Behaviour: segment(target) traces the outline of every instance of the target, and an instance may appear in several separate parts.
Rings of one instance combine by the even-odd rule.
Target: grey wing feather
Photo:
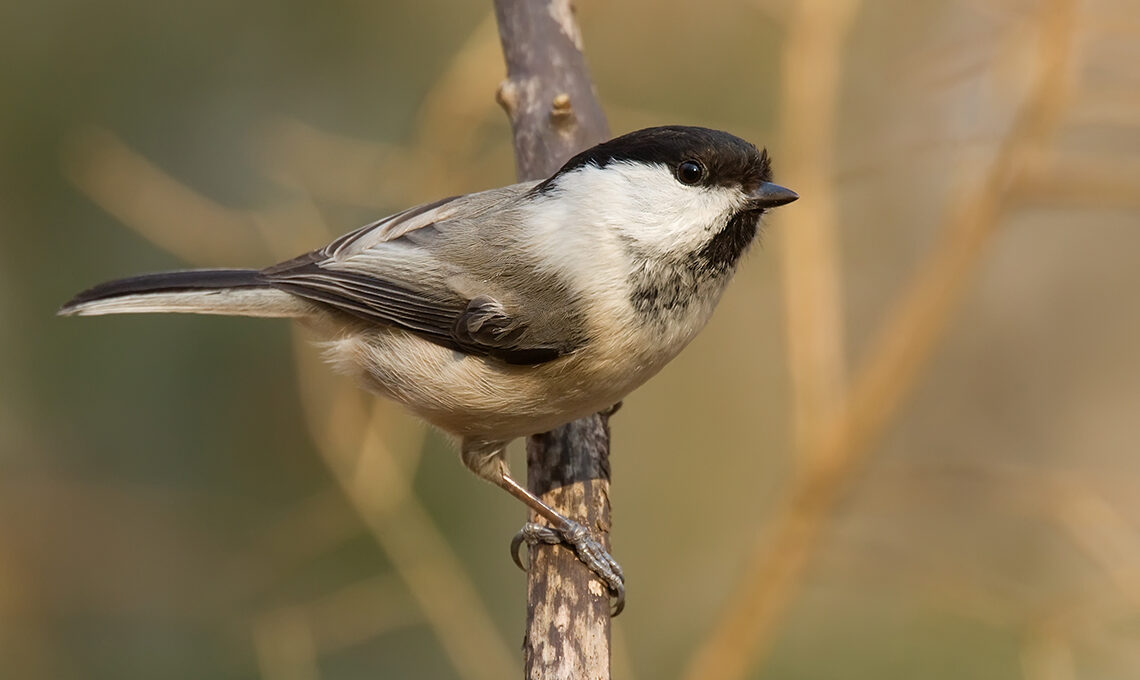
[[[268,281],[276,287],[302,297],[326,304],[363,319],[400,327],[431,336],[434,340],[446,340],[456,317],[464,310],[464,301],[458,298],[447,300],[434,299],[387,281],[354,272],[323,268],[316,262],[298,268],[265,276]]]
[[[317,302],[367,321],[402,328],[442,346],[469,354],[494,357],[513,364],[535,364],[550,361],[569,351],[571,347],[557,347],[549,343],[528,344],[526,320],[511,314],[499,301],[484,295],[468,301],[447,284],[449,266],[422,244],[436,225],[454,216],[457,196],[397,213],[342,236],[321,249],[263,270],[260,275],[267,283],[298,296]]]
[[[565,347],[527,342],[527,325],[519,318],[510,314],[499,301],[487,296],[478,296],[470,301],[464,311],[455,321],[454,336],[466,346],[490,348],[489,353],[513,364],[537,364],[552,360],[564,353]]]
[[[419,229],[430,227],[439,222],[449,219],[454,215],[453,205],[458,199],[467,198],[463,195],[450,197],[408,209],[365,225],[338,238],[317,252],[332,260],[342,260],[378,244],[395,240]]]

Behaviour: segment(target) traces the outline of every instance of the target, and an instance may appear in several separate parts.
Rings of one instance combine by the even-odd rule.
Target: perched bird
[[[539,433],[614,405],[673,359],[708,321],[740,258],[754,240],[764,211],[796,200],[796,193],[772,183],[768,155],[748,142],[724,132],[698,127],[667,126],[644,129],[612,139],[576,155],[548,179],[453,197],[415,207],[361,227],[312,252],[263,269],[210,269],[144,275],[107,282],[78,294],[59,311],[64,315],[170,312],[299,318],[319,331],[327,359],[341,371],[355,376],[367,389],[400,402],[427,421],[460,438],[462,461],[477,475],[507,490],[548,521],[620,598],[624,591],[620,567],[583,527],[553,510],[511,478],[503,456],[509,440]]]

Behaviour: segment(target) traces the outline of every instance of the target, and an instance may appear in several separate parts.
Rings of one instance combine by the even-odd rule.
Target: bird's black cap
[[[771,179],[771,165],[766,153],[745,140],[725,132],[701,127],[683,126],[662,126],[643,129],[620,136],[586,150],[573,157],[550,178],[539,185],[536,190],[542,192],[555,185],[559,177],[587,165],[605,167],[612,163],[625,161],[662,164],[676,172],[680,165],[687,161],[695,161],[703,167],[704,173],[698,183],[709,186],[741,186],[746,193],[752,193]]]

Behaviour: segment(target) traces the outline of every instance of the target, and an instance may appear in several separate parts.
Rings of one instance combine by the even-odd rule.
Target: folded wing
[[[276,288],[373,323],[404,329],[443,347],[478,356],[490,356],[512,364],[537,364],[550,361],[573,350],[571,344],[538,340],[530,330],[525,313],[507,308],[502,302],[484,294],[468,300],[448,284],[454,266],[440,259],[431,244],[465,197],[454,197],[401,212],[342,236],[324,248],[260,271],[260,278]]]

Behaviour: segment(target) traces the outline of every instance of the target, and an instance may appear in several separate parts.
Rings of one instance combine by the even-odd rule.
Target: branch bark
[[[581,38],[569,0],[494,0],[494,6],[508,72],[496,95],[511,121],[519,180],[539,179],[549,176],[574,154],[609,137],[608,128],[581,53]],[[524,640],[525,676],[531,679],[571,678],[610,679],[610,599],[606,588],[571,552],[558,546],[539,546],[531,550],[528,584],[527,626]],[[554,508],[592,530],[608,549],[610,521],[609,492],[609,437],[608,414],[595,414],[547,433],[530,437],[527,443],[528,487]]]
[[[519,180],[542,179],[554,173],[571,155],[609,138],[608,127],[590,78],[581,49],[581,37],[570,0],[495,0],[494,4],[507,70],[507,77],[500,86],[496,96],[511,120]]]

